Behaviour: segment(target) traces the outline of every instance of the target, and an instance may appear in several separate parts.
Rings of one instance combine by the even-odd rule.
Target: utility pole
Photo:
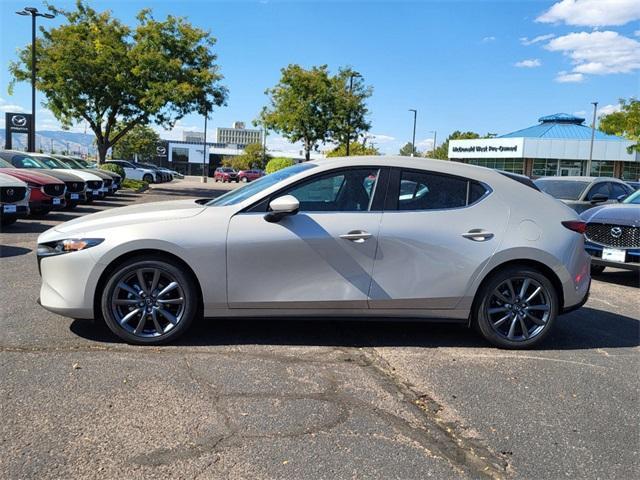
[[[597,110],[598,102],[591,102],[594,107],[593,114],[592,130],[591,135],[590,148],[589,159],[587,163],[587,169],[586,176],[590,176],[591,172],[593,153],[595,133],[596,119]]]
[[[346,156],[350,156],[350,145],[351,113],[351,104],[350,102],[352,98],[353,84],[353,77],[362,77],[358,72],[352,72],[349,78],[349,105],[347,123],[347,133],[346,152]]]
[[[412,147],[412,152],[411,156],[414,157],[415,155],[416,149],[415,142],[416,128],[417,114],[417,110],[415,109],[409,109],[410,112],[413,112],[414,119],[413,120],[413,126]]]
[[[435,154],[436,144],[437,132],[435,131],[430,131],[427,133],[433,133],[433,141],[432,150],[431,152],[432,158]]]
[[[32,110],[31,123],[32,123],[28,140],[28,146],[27,151],[31,152],[35,152],[36,114],[36,18],[41,17],[51,19],[55,17],[55,15],[47,13],[40,13],[36,7],[26,7],[21,11],[15,12],[19,15],[24,16],[31,16],[32,24],[31,62],[31,76],[32,102]]]
[[[203,157],[202,174],[202,178],[201,183],[207,183],[207,161],[208,157],[207,152],[207,128],[208,112],[209,111],[205,110],[204,126],[203,145]]]

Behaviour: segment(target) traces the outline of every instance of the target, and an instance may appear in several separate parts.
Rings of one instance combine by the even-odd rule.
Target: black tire
[[[146,255],[130,259],[119,265],[111,272],[102,292],[100,304],[102,316],[109,329],[127,343],[141,345],[156,345],[163,344],[173,341],[186,332],[192,323],[198,311],[197,287],[193,278],[179,263],[156,256]],[[173,308],[171,305],[163,304],[161,308],[145,304],[149,299],[153,302],[150,291],[147,298],[135,297],[129,293],[127,301],[135,302],[134,306],[126,306],[127,310],[135,309],[143,312],[131,317],[131,321],[138,327],[140,322],[144,325],[140,333],[136,334],[135,330],[127,321],[121,324],[117,317],[122,315],[125,306],[116,306],[114,302],[114,293],[118,299],[122,299],[119,295],[128,291],[120,289],[118,284],[132,277],[137,277],[136,272],[141,269],[158,270],[166,277],[165,284],[170,279],[179,285],[172,290],[179,292],[179,298],[183,299],[181,306],[175,308],[183,310],[170,312],[174,319],[180,319],[170,328],[170,323],[159,310]],[[150,316],[143,313],[155,309],[155,316],[160,323],[166,323],[165,327],[170,329],[164,333],[160,334]],[[143,274],[143,278],[147,283],[146,288],[152,287],[154,271]],[[157,290],[166,288],[162,276],[158,282]],[[148,319],[141,320],[143,315]],[[140,309],[141,302],[144,306]]]
[[[510,266],[493,273],[483,284],[476,296],[472,313],[475,326],[486,340],[498,347],[512,349],[523,349],[532,347],[542,341],[552,329],[559,311],[559,297],[553,284],[543,273],[534,268],[527,266]],[[496,289],[505,288],[502,294],[507,300],[512,301],[508,294],[507,281],[511,281],[512,288],[516,296],[512,303],[502,302],[495,295]],[[540,292],[529,303],[518,297],[527,278],[529,287],[524,296],[527,297],[540,286]],[[539,306],[543,306],[548,309],[541,314]],[[536,318],[538,322],[531,321],[527,313]],[[508,318],[503,321],[503,315]],[[526,328],[527,335],[523,334]],[[529,310],[530,306],[536,308]],[[516,336],[517,331],[521,334]]]
[[[149,174],[144,174],[142,180],[150,184],[154,183],[153,175]]]
[[[590,271],[592,276],[594,276],[601,275],[604,271],[606,267],[601,265],[593,265],[592,263]]]
[[[14,217],[3,217],[0,221],[0,225],[4,226],[8,226],[13,224],[17,221],[17,217],[13,216]]]
[[[248,182],[248,178],[246,177],[242,177],[241,181],[244,183],[247,183]]]

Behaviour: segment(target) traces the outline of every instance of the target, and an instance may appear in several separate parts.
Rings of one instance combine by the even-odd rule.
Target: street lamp
[[[205,106],[204,119],[204,123],[203,146],[203,159],[202,172],[202,176],[201,183],[207,183],[207,163],[208,157],[206,136],[207,132],[208,111]]]
[[[416,126],[417,114],[417,110],[415,109],[410,109],[407,111],[413,112],[414,119],[413,122],[413,126],[412,147],[412,152],[411,156],[414,157],[415,155],[416,149],[415,144]]]
[[[35,151],[35,140],[36,118],[36,109],[35,105],[36,101],[36,92],[35,88],[36,80],[36,17],[41,17],[51,19],[55,17],[55,15],[48,13],[40,13],[36,7],[26,7],[21,11],[15,12],[19,15],[26,16],[31,16],[32,20],[32,35],[31,54],[32,58],[31,67],[32,106],[32,126],[28,140],[28,151],[33,152]]]
[[[346,156],[350,156],[350,132],[351,124],[350,126],[351,120],[351,105],[349,104],[348,116],[347,121],[347,135],[346,152]],[[351,72],[349,79],[349,96],[351,100],[353,88],[353,78],[362,77],[358,72]]]
[[[587,168],[586,175],[589,176],[591,175],[591,171],[593,152],[595,132],[596,117],[597,111],[598,101],[594,102],[591,102],[594,107],[593,114],[592,130],[591,135],[590,148],[589,159],[587,164]]]

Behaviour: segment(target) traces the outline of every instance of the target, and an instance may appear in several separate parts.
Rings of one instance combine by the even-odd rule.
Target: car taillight
[[[580,234],[584,234],[586,231],[586,226],[587,226],[586,222],[578,221],[561,221],[562,225],[568,229],[571,230]]]

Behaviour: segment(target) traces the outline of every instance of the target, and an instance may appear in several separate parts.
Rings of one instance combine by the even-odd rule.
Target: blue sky
[[[409,108],[418,109],[417,144],[426,148],[436,129],[439,142],[455,129],[502,134],[531,125],[542,115],[560,112],[591,114],[590,102],[598,100],[605,110],[613,108],[619,97],[640,96],[640,0],[473,1],[369,2],[362,1],[284,2],[271,0],[223,2],[188,1],[112,1],[90,1],[96,9],[109,9],[122,20],[133,23],[136,12],[150,6],[158,18],[171,14],[183,16],[216,36],[220,67],[230,92],[228,106],[215,111],[210,121],[210,133],[217,126],[229,126],[234,120],[251,121],[267,101],[264,90],[277,82],[280,68],[294,62],[306,66],[326,64],[334,71],[347,64],[362,73],[367,83],[375,88],[369,103],[374,143],[386,153],[396,153],[400,145],[411,139],[412,117]],[[45,8],[41,1],[0,1],[0,54],[2,66],[15,58],[15,49],[30,42],[30,20],[13,13],[27,5]],[[19,84],[11,97],[7,91],[9,76],[3,68],[0,79],[0,109],[7,111],[14,105],[30,110],[30,85]],[[202,129],[202,119],[190,115],[164,136],[178,138],[183,129]],[[56,128],[56,122],[46,110],[39,114],[39,128]],[[275,134],[269,138],[273,148],[287,147]],[[68,7],[72,2],[57,1],[53,4]],[[60,20],[39,21],[55,26]]]

